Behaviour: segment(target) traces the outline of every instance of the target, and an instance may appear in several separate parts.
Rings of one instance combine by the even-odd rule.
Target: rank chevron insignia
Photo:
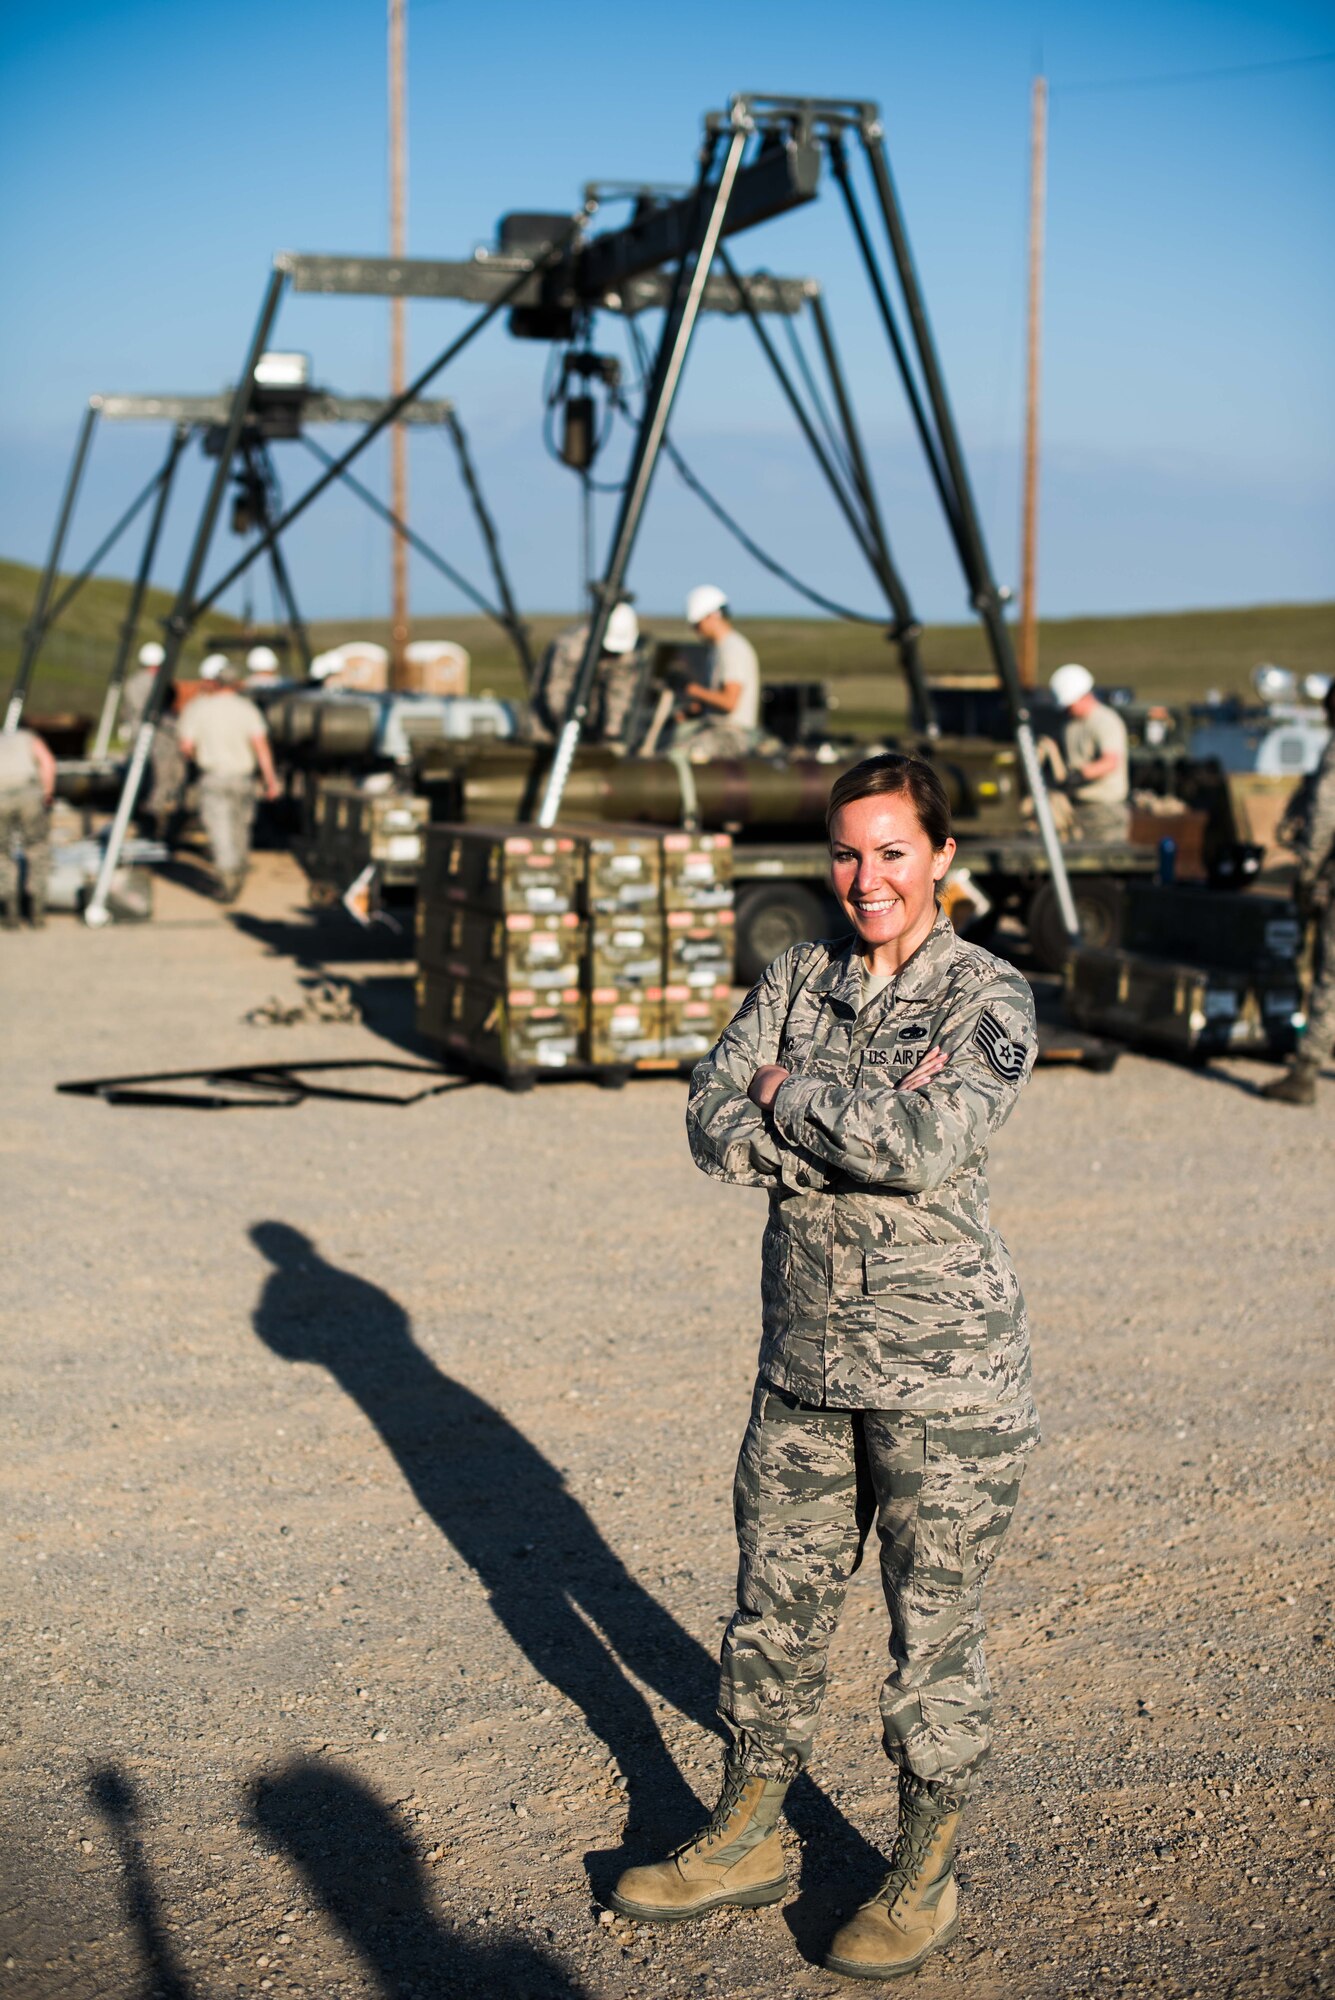
[[[995,1015],[989,1010],[982,1013],[974,1038],[989,1067],[1004,1082],[1016,1082],[1022,1077],[1027,1054],[1026,1047],[1010,1038]]]

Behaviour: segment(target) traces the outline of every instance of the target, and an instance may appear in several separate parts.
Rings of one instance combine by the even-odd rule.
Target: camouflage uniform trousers
[[[207,836],[214,865],[224,885],[239,885],[248,865],[252,829],[256,811],[256,792],[253,778],[223,778],[207,776],[201,778],[199,789],[199,813]]]
[[[992,1702],[983,1653],[982,1586],[1013,1515],[1033,1432],[987,1417],[939,1418],[889,1410],[845,1410],[804,1406],[760,1381],[737,1467],[734,1503],[740,1554],[737,1609],[723,1641],[720,1714],[748,1771],[775,1779],[792,1776],[808,1759],[825,1690],[829,1647],[873,1521],[879,1536],[883,1586],[890,1616],[890,1669],[880,1697],[884,1749],[896,1767],[966,1793],[989,1748]]]
[[[1076,836],[1081,839],[1096,841],[1125,841],[1129,838],[1130,808],[1126,803],[1094,800],[1083,801],[1078,798],[1071,801]]]
[[[692,719],[677,724],[672,739],[673,750],[684,750],[692,762],[704,762],[716,759],[746,757],[755,749],[759,739],[759,732],[736,727],[726,720],[705,717]]]
[[[50,816],[39,787],[35,786],[0,793],[0,906],[17,914],[19,894],[19,874],[16,850],[21,849],[26,867],[28,897],[34,906],[45,906],[50,860],[49,828]]]

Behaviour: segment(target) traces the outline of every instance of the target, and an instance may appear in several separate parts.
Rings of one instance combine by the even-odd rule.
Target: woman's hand
[[[920,1089],[938,1075],[946,1065],[947,1057],[938,1049],[931,1049],[921,1060],[899,1083],[897,1088],[902,1091]]]
[[[781,1085],[788,1079],[790,1072],[781,1065],[769,1064],[760,1067],[755,1073],[748,1088],[747,1096],[759,1109],[768,1109]]]

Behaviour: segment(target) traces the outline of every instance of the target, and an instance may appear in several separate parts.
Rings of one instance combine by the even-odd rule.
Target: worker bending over
[[[747,755],[759,742],[760,676],[756,650],[731,622],[726,594],[714,585],[701,585],[691,590],[686,603],[686,619],[696,633],[713,647],[708,683],[688,682],[681,693],[673,742],[675,747],[685,747],[692,761]]]
[[[199,808],[218,879],[218,899],[226,904],[236,900],[247,872],[256,802],[255,780],[258,773],[269,801],[279,795],[265,721],[256,704],[235,689],[241,670],[224,660],[198,694],[185,706],[178,728],[183,755],[194,761],[200,771]]]

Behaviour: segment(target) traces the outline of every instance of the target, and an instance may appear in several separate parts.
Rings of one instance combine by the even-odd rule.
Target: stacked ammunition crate
[[[726,834],[677,834],[643,826],[491,827],[450,824],[429,827],[417,909],[418,1029],[450,1054],[519,1083],[560,1070],[619,1080],[635,1070],[678,1069],[709,1051],[730,1016],[733,911],[731,840]]]
[[[376,865],[383,887],[410,887],[418,878],[429,806],[427,799],[388,789],[369,789],[359,780],[323,779],[311,797],[310,822],[304,844],[303,863],[314,880],[342,892],[370,863]]]
[[[584,860],[582,849],[570,835],[531,828],[447,825],[429,827],[417,905],[417,1022],[420,1032],[462,1061],[511,1077],[578,1066],[584,1054],[586,1007],[580,981],[586,934],[579,914]]]
[[[731,838],[727,833],[669,832],[662,836],[665,949],[663,1056],[677,1065],[692,1064],[711,1049],[731,1017],[730,989],[733,959],[733,859]]]
[[[575,829],[585,856],[584,904],[587,920],[585,983],[588,1002],[586,1058],[591,1065],[625,1068],[663,1061],[664,920],[662,906],[662,835],[644,826],[593,825]]]

